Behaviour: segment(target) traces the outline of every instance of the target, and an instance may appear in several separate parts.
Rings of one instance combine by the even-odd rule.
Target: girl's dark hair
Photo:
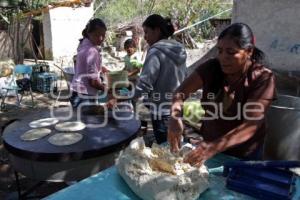
[[[142,26],[148,27],[152,29],[159,28],[161,32],[161,39],[165,39],[171,36],[172,36],[175,31],[175,30],[171,22],[171,19],[169,18],[164,18],[161,16],[157,14],[153,14],[149,16],[148,16],[146,20],[143,22]]]
[[[249,26],[243,23],[234,23],[229,26],[222,31],[218,38],[218,40],[222,39],[225,37],[227,37],[233,40],[239,47],[244,49],[253,48],[253,53],[251,59],[257,62],[261,62],[265,57],[265,56],[264,52],[263,52],[255,46],[255,38],[251,29]]]
[[[136,48],[136,44],[133,39],[127,39],[124,43],[124,49],[131,47]]]
[[[94,32],[97,28],[102,28],[106,30],[107,30],[107,28],[105,24],[102,20],[98,18],[93,18],[95,19],[92,19],[88,22],[86,26],[82,32],[82,34],[83,38],[79,40],[81,41],[80,42],[85,38],[88,38],[88,33]]]

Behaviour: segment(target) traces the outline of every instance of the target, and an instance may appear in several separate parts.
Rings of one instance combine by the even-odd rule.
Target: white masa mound
[[[170,152],[168,147],[162,147],[154,144],[151,148],[146,147],[142,138],[139,138],[132,141],[128,147],[120,154],[117,160],[116,165],[119,172],[122,177],[132,190],[141,198],[145,200],[193,200],[198,198],[200,194],[208,188],[208,169],[203,165],[199,168],[191,166],[187,163],[183,163],[183,156],[179,153],[178,155],[174,155]]]

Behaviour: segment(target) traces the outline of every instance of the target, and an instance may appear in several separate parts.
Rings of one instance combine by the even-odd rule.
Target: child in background
[[[134,40],[132,39],[127,39],[124,44],[124,48],[127,53],[128,54],[124,57],[125,65],[124,71],[125,69],[128,73],[128,79],[134,84],[136,84],[138,77],[139,74],[143,65],[141,59],[142,61],[142,55],[140,54],[138,54],[136,44]],[[147,130],[147,121],[143,120],[141,120],[141,130],[143,135],[146,134]],[[134,106],[135,108],[137,104],[137,102],[132,102]]]
[[[141,56],[136,51],[136,45],[133,39],[127,39],[124,44],[124,48],[127,53],[127,54],[124,58],[125,66],[124,71],[125,69],[128,73],[128,79],[134,83],[135,83],[142,67],[143,65],[141,60]]]

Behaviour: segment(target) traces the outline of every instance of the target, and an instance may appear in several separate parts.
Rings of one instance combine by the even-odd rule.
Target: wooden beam
[[[40,15],[45,12],[47,12],[51,9],[53,9],[59,7],[69,7],[80,6],[87,2],[84,0],[71,0],[69,1],[58,2],[50,3],[49,5],[39,9],[33,10],[23,13],[23,15],[28,16],[33,15],[31,16],[36,16]]]

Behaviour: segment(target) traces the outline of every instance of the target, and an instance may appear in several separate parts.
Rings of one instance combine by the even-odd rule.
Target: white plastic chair
[[[23,96],[26,92],[30,94],[32,103],[32,106],[34,106],[34,104],[32,92],[31,83],[29,83],[29,87],[28,90],[24,90],[18,86],[16,80],[17,82],[18,75],[22,75],[23,77],[23,78],[27,76],[29,78],[30,78],[32,71],[32,70],[31,66],[25,65],[16,65],[12,77],[11,81],[8,85],[8,86],[1,88],[5,90],[7,90],[6,91],[2,98],[1,105],[1,110],[5,108],[5,100],[8,95],[9,92],[11,92],[15,93],[17,100],[17,106],[20,106]],[[21,93],[20,92],[22,91],[25,93]],[[19,94],[20,93],[20,96],[19,98]]]

